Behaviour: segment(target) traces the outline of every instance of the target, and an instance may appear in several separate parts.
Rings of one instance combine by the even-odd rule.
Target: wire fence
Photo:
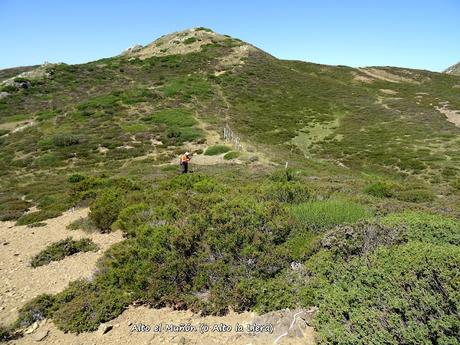
[[[230,128],[227,124],[223,129],[223,136],[225,141],[231,143],[237,151],[242,151],[243,149],[242,145],[241,144],[240,138],[237,136],[235,134]]]

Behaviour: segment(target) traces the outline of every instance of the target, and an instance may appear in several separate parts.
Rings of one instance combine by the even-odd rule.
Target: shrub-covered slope
[[[0,100],[0,219],[33,225],[55,216],[73,206],[89,205],[90,217],[78,223],[103,232],[118,228],[125,232],[126,240],[112,247],[99,263],[94,279],[76,282],[57,295],[43,295],[23,306],[17,323],[1,330],[3,340],[40,318],[51,318],[63,330],[78,332],[94,330],[100,323],[113,319],[135,300],[156,307],[188,308],[204,314],[224,314],[229,308],[262,312],[285,308],[319,306],[316,327],[322,344],[453,344],[459,341],[459,189],[460,129],[456,123],[455,110],[460,110],[459,76],[391,67],[358,69],[279,60],[237,39],[216,34],[205,27],[167,35],[148,46],[114,57],[79,65],[46,65],[35,79],[20,78],[2,88],[8,95]],[[213,159],[211,166],[191,163],[195,173],[177,177],[178,167],[169,163],[191,146],[205,159]],[[207,144],[211,132],[220,134],[226,125],[244,144],[244,153],[223,140]],[[26,212],[33,206],[39,210]]]

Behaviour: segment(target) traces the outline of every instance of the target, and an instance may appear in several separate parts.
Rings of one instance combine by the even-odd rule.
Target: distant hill
[[[460,75],[460,62],[448,68],[444,71],[444,73],[456,75]]]
[[[22,73],[25,72],[32,70],[38,67],[40,65],[33,65],[31,66],[25,66],[9,68],[4,69],[0,69],[0,82],[6,79],[13,77]]]

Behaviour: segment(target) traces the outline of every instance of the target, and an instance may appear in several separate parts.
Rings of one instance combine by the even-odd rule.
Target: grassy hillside
[[[104,232],[121,228],[127,239],[111,248],[100,262],[94,280],[75,282],[59,295],[42,295],[22,307],[18,321],[2,330],[3,340],[39,318],[51,318],[63,330],[75,332],[94,330],[102,322],[113,319],[135,300],[156,307],[188,308],[204,314],[224,314],[230,309],[264,312],[283,308],[319,306],[316,326],[322,344],[453,344],[460,341],[459,294],[460,128],[438,109],[460,110],[460,77],[432,72],[389,67],[358,69],[279,60],[241,41],[201,28],[164,37],[141,50],[81,65],[48,65],[46,78],[30,80],[28,88],[6,88],[10,95],[0,100],[0,219],[31,225],[56,216],[72,206],[90,205],[91,213],[85,223]],[[175,162],[182,151],[193,149],[198,157],[222,155],[232,147],[210,145],[210,137],[221,132],[226,125],[241,139],[242,151],[214,159],[211,165],[195,165],[195,173],[179,177]],[[39,211],[25,213],[34,204]]]

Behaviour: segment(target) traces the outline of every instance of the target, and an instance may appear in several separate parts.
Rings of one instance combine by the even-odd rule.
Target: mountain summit
[[[246,52],[256,48],[238,39],[234,39],[228,35],[219,34],[208,28],[198,27],[176,32],[162,36],[146,46],[136,45],[125,50],[122,54],[143,59],[155,56],[165,56],[179,54],[186,54],[201,51],[202,49],[213,45],[218,46],[226,46],[239,47],[237,50]]]

